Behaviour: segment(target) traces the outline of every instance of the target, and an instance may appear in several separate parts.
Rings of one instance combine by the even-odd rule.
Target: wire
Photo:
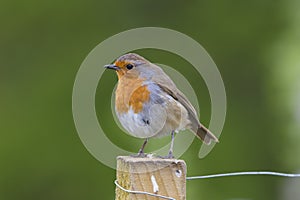
[[[128,193],[138,194],[142,194],[151,196],[158,197],[164,199],[173,200],[177,200],[174,198],[165,196],[152,193],[142,191],[138,191],[130,190],[124,188],[120,185],[118,183],[116,179],[114,182],[117,187],[124,191]]]
[[[215,174],[198,176],[186,177],[186,180],[206,179],[212,178],[225,177],[235,176],[254,175],[268,175],[273,176],[288,177],[293,178],[300,177],[300,174],[284,173],[279,172],[263,171],[248,171],[246,172],[237,172],[227,173]],[[143,191],[139,191],[129,190],[124,188],[120,185],[118,183],[116,179],[114,182],[117,187],[124,191],[128,193],[136,194],[140,194],[152,196],[157,197],[164,199],[173,200],[177,200],[174,198],[165,196],[147,192]]]
[[[194,176],[185,178],[188,180],[203,179],[213,178],[222,177],[236,176],[249,175],[267,175],[274,176],[289,177],[293,178],[298,177],[300,177],[300,174],[282,173],[278,172],[264,171],[250,171],[246,172],[236,172],[230,173],[214,174],[210,175]]]

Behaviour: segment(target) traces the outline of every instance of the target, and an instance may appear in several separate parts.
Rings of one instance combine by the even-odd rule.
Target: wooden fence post
[[[117,183],[122,187],[129,190],[138,191],[142,191],[155,194],[171,197],[177,200],[186,200],[186,163],[182,160],[173,159],[149,158],[140,158],[125,156],[118,156],[117,159]],[[144,194],[135,194],[124,191],[118,187],[116,187],[116,200],[159,200],[160,198],[151,196]]]

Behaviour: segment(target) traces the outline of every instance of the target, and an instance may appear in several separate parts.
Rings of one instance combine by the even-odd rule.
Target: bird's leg
[[[146,145],[148,142],[148,138],[146,138],[138,153],[140,155],[144,155],[144,149]]]
[[[171,143],[169,152],[167,156],[165,157],[167,158],[171,158],[169,159],[174,158],[173,153],[174,140],[175,136],[175,132],[174,129],[171,133]]]
[[[146,138],[138,153],[139,154],[133,155],[130,156],[135,157],[146,157],[146,154],[144,153],[144,149],[146,145],[148,142],[148,138]]]

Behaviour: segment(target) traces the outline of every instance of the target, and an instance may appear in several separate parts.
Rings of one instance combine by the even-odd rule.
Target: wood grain
[[[177,200],[186,200],[186,163],[182,160],[171,159],[149,158],[138,158],[126,156],[119,156],[117,159],[117,181],[123,188],[131,190],[148,192],[166,196],[174,198]],[[116,200],[159,200],[160,198],[142,194],[130,194],[116,187]]]

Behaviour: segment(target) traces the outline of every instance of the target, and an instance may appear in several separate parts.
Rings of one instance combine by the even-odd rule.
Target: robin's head
[[[108,69],[112,69],[116,71],[119,79],[124,75],[128,73],[129,72],[133,72],[137,70],[135,69],[141,65],[148,63],[150,61],[148,61],[144,58],[136,54],[132,53],[128,53],[128,54],[123,55],[116,60],[113,64],[105,65],[104,67]]]

